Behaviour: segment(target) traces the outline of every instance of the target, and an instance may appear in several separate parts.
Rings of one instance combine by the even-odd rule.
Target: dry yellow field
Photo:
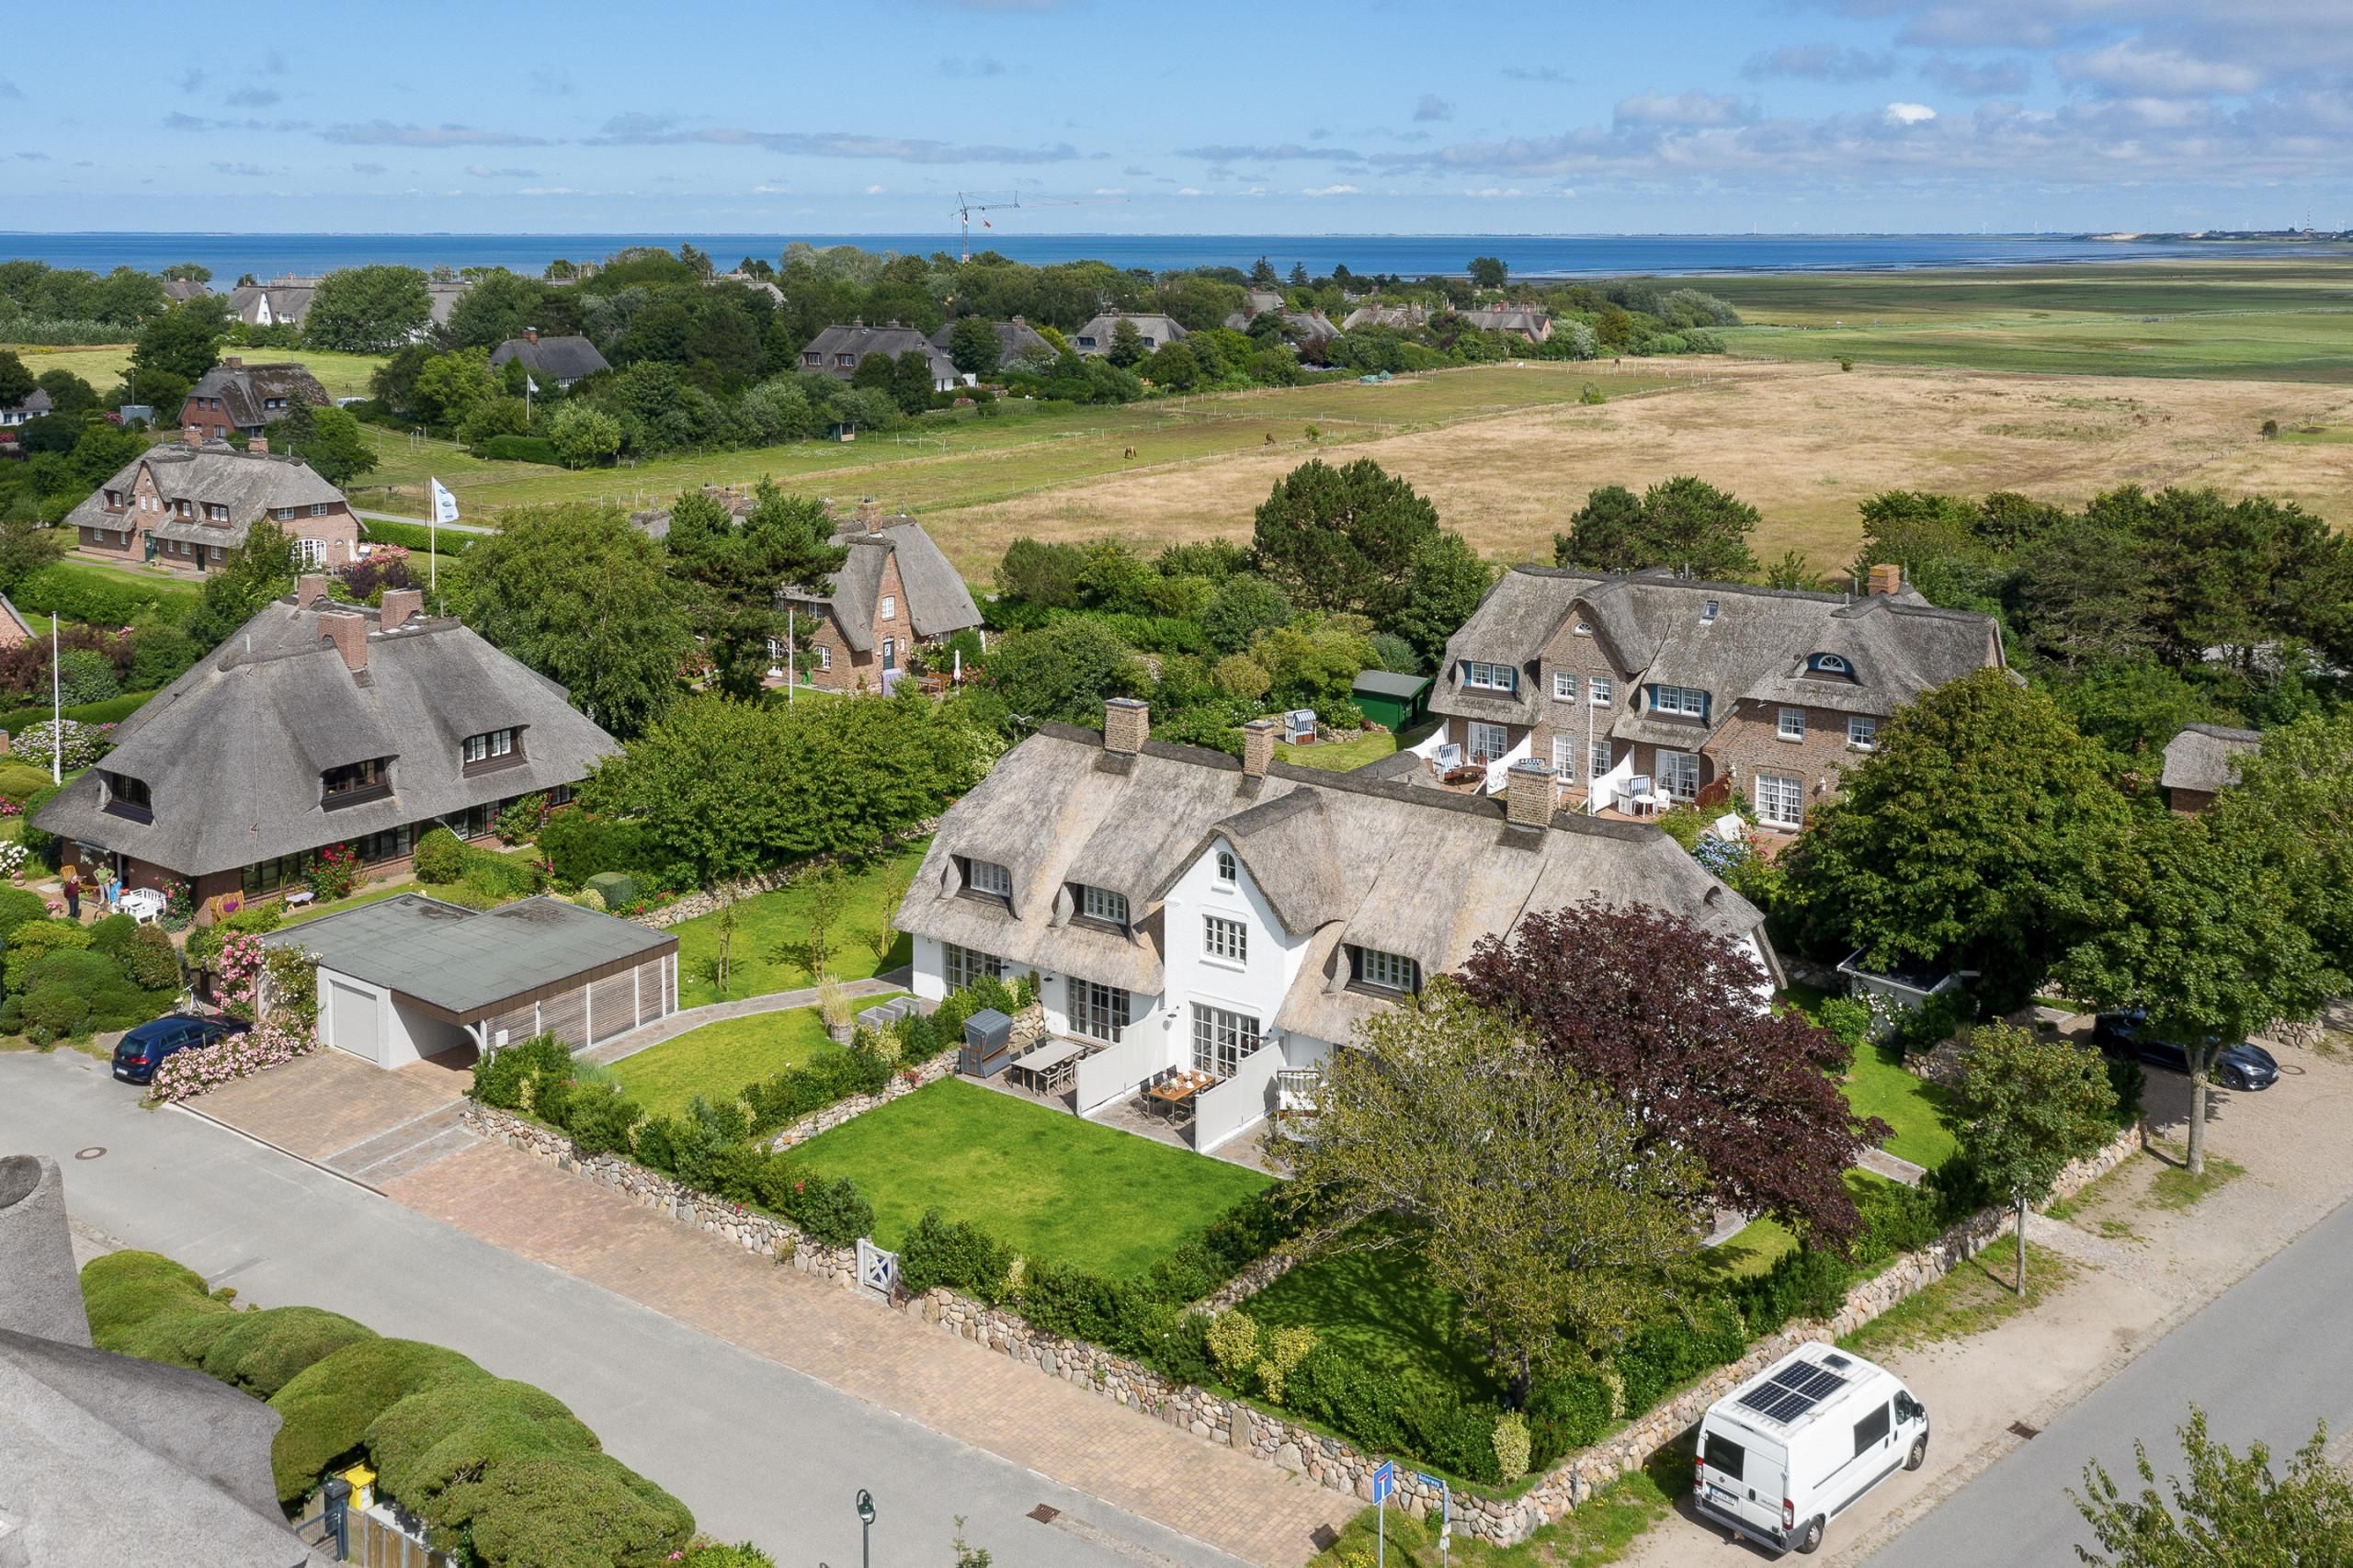
[[[1347,444],[1333,459],[1371,458],[1419,486],[1483,553],[1502,560],[1550,559],[1552,537],[1592,487],[1613,482],[1638,487],[1675,474],[1694,473],[1757,505],[1765,515],[1754,548],[1764,560],[1795,547],[1825,571],[1847,565],[1859,539],[1857,503],[1885,488],[1915,488],[1972,494],[2004,488],[2068,503],[2116,485],[2210,484],[2296,499],[2341,527],[2353,520],[2353,445],[2262,440],[2261,424],[2341,426],[2353,419],[2353,390],[2295,383],[2062,376],[1713,361],[1699,382],[1589,406],[1568,403]],[[1171,540],[1248,537],[1254,508],[1302,454],[1284,451],[1116,474],[1000,503],[925,512],[924,522],[968,577],[983,582],[1007,541],[1022,535],[1067,540],[1113,533],[1149,547]]]

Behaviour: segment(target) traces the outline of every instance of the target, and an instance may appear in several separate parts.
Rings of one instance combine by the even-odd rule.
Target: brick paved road
[[[1257,1564],[1294,1568],[1313,1552],[1312,1535],[1320,1525],[1336,1527],[1362,1506],[1358,1502],[1195,1438],[880,1307],[629,1203],[610,1191],[499,1145],[482,1142],[385,1186],[392,1198],[501,1247],[606,1288],[683,1323]]]

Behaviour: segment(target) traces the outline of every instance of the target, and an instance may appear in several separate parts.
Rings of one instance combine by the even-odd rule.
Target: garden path
[[[734,1017],[813,1006],[818,999],[817,987],[807,987],[683,1009],[576,1054],[581,1060],[608,1065],[707,1024]],[[912,983],[911,969],[903,966],[883,975],[844,983],[843,989],[853,999],[892,995],[909,991]]]
[[[920,1424],[1251,1562],[1297,1568],[1314,1553],[1318,1528],[1336,1528],[1362,1506],[1359,1500],[1199,1439],[1000,1356],[977,1349],[913,1318],[826,1285],[501,1145],[484,1142],[385,1186],[394,1200],[516,1255],[544,1264]]]

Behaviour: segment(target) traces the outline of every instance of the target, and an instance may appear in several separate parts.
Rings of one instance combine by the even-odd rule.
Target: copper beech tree
[[[1637,1119],[1644,1142],[1688,1151],[1705,1165],[1714,1200],[1724,1207],[1772,1215],[1812,1235],[1837,1244],[1853,1235],[1859,1220],[1842,1176],[1860,1153],[1888,1133],[1885,1123],[1854,1117],[1837,1085],[1849,1059],[1839,1043],[1794,1011],[1768,1011],[1759,993],[1767,978],[1740,944],[1652,909],[1616,907],[1595,898],[1576,906],[1527,915],[1506,938],[1484,937],[1465,965],[1461,979],[1474,1000],[1515,1016],[1574,1074],[1613,1094]]]

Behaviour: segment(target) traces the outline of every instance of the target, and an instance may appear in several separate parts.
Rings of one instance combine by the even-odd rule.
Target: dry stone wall
[[[712,913],[727,903],[781,889],[838,862],[841,857],[823,855],[715,887],[688,893],[666,904],[628,917],[638,924],[658,929]],[[892,843],[892,848],[918,842],[937,831],[938,819],[928,819],[904,831]]]
[[[1497,1546],[1516,1545],[1642,1464],[1695,1424],[1711,1403],[1790,1350],[1811,1340],[1836,1340],[1934,1283],[2004,1233],[2007,1214],[1993,1209],[1973,1216],[1850,1290],[1839,1312],[1827,1321],[1792,1323],[1603,1441],[1569,1456],[1510,1498],[1458,1492],[1451,1501],[1456,1529]],[[1107,1398],[1211,1444],[1231,1448],[1369,1503],[1379,1456],[1244,1403],[1168,1380],[1142,1364],[1088,1344],[1039,1330],[1018,1315],[943,1289],[891,1303],[939,1330]],[[509,1113],[468,1104],[460,1114],[475,1131],[613,1188],[638,1202],[844,1288],[858,1288],[855,1252],[814,1244],[786,1221],[746,1212],[616,1156],[580,1158],[566,1136]],[[2071,1197],[2131,1157],[2143,1143],[2137,1127],[2067,1169],[2054,1186],[2052,1199]],[[1407,1465],[1397,1469],[1394,1504],[1416,1519],[1440,1506],[1440,1494]],[[1256,1290],[1289,1268],[1298,1254],[1288,1251],[1271,1256],[1234,1282],[1262,1272]],[[1215,1311],[1247,1297],[1229,1287],[1201,1304]],[[905,1090],[895,1083],[875,1104]]]

